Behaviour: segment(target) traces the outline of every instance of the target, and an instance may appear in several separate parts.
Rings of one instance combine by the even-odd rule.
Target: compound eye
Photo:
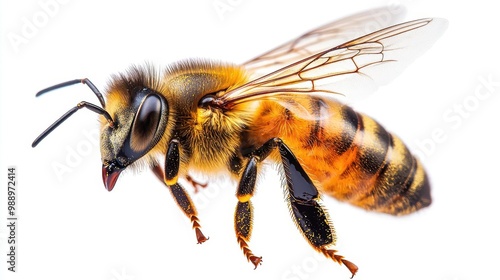
[[[130,136],[130,148],[137,154],[143,154],[152,147],[160,123],[162,107],[162,103],[160,99],[157,95],[152,94],[145,97],[139,107],[132,124]]]

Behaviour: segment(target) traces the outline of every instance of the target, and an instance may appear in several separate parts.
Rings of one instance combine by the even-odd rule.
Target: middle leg
[[[259,148],[250,154],[249,159],[243,172],[236,194],[238,199],[238,203],[235,214],[235,226],[237,239],[247,259],[256,266],[262,262],[262,257],[256,257],[248,247],[247,243],[250,238],[252,227],[252,205],[250,199],[253,196],[257,174],[257,164],[265,159],[277,147],[281,157],[281,161],[286,182],[285,191],[285,195],[295,222],[305,238],[313,248],[338,263],[345,265],[354,276],[358,269],[356,265],[337,254],[336,250],[330,249],[331,245],[334,245],[336,240],[334,229],[325,210],[319,203],[319,192],[290,149],[278,138],[272,138],[265,143]]]
[[[257,165],[269,156],[269,155],[281,140],[276,138],[268,141],[261,147],[251,153],[241,176],[236,193],[238,201],[236,208],[234,218],[235,216],[234,224],[238,243],[248,261],[252,263],[256,267],[262,263],[262,257],[258,257],[253,254],[248,245],[251,235],[253,223],[253,207],[250,200],[254,194],[257,175]]]

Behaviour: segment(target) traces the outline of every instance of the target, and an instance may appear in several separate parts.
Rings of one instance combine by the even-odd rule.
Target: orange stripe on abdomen
[[[411,154],[399,138],[389,133],[372,118],[356,112],[350,107],[332,100],[322,100],[318,98],[300,99],[300,104],[310,112],[312,117],[306,119],[289,110],[285,107],[272,102],[265,102],[256,113],[256,121],[250,128],[248,142],[257,147],[273,137],[280,137],[295,155],[305,170],[315,182],[321,192],[363,208],[370,210],[395,214],[409,213],[430,204],[429,184],[422,166]]]
[[[366,209],[393,214],[404,214],[412,212],[431,204],[429,183],[422,166],[398,137],[389,133],[373,119],[362,114],[356,113],[357,117],[356,124],[346,118],[342,120],[352,123],[351,127],[357,126],[356,134],[349,149],[343,154],[336,157],[332,161],[349,162],[343,171],[328,180],[320,180],[323,191],[341,200],[347,201],[353,204]],[[343,106],[344,113],[353,109]],[[346,132],[337,132],[344,135]]]

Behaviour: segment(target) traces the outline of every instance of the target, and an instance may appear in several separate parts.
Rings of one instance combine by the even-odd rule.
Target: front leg
[[[326,256],[340,264],[344,264],[354,276],[358,269],[353,263],[336,254],[335,250],[328,248],[336,243],[335,232],[331,223],[325,210],[319,203],[319,193],[309,177],[287,145],[283,143],[281,139],[275,138],[269,140],[251,154],[242,175],[237,192],[238,203],[235,215],[235,226],[237,239],[246,257],[250,261],[256,266],[261,263],[261,257],[255,257],[252,252],[248,247],[247,242],[249,241],[252,227],[252,206],[250,200],[254,192],[257,173],[257,163],[262,161],[271,153],[273,149],[278,148],[281,157],[281,161],[286,181],[285,196],[290,208],[292,215],[297,226],[312,247]]]
[[[197,211],[190,197],[183,187],[177,182],[180,163],[179,142],[174,138],[169,144],[165,160],[165,173],[159,165],[155,165],[152,169],[155,174],[168,188],[175,199],[177,204],[188,218],[192,221],[192,226],[195,231],[198,244],[200,244],[208,240],[201,231],[198,217],[197,216]]]

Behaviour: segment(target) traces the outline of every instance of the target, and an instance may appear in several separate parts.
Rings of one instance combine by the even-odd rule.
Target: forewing
[[[226,106],[258,99],[275,99],[279,96],[288,95],[294,96],[315,94],[331,96],[335,94],[347,95],[352,100],[364,93],[372,92],[380,85],[384,84],[393,79],[407,65],[426,50],[443,32],[447,25],[447,20],[427,18],[407,22],[389,27],[358,38],[310,56],[252,81],[240,87],[227,92],[218,97],[220,102]]]
[[[388,6],[370,10],[359,13],[337,20],[306,33],[301,36],[247,62],[243,64],[250,73],[257,73],[266,74],[286,66],[290,64],[353,39],[394,24],[402,19],[405,14],[405,10],[403,6],[392,6]]]

